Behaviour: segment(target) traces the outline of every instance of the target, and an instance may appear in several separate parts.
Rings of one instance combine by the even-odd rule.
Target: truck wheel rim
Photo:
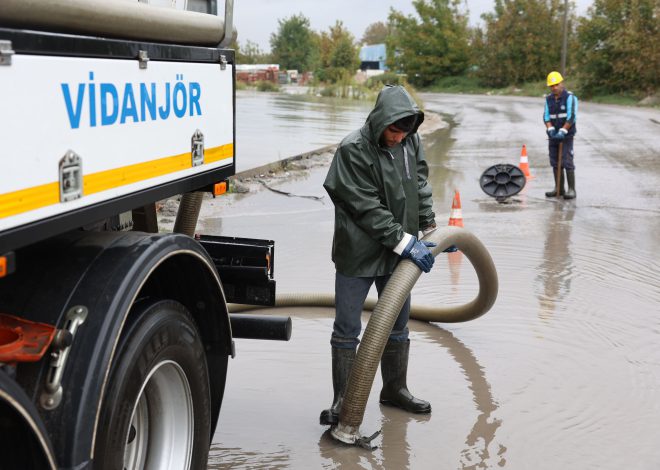
[[[149,468],[166,469],[189,469],[191,464],[194,429],[193,404],[189,383],[183,369],[174,361],[163,361],[154,367],[144,381],[135,403],[127,438],[124,454],[124,470],[144,469],[148,459]]]

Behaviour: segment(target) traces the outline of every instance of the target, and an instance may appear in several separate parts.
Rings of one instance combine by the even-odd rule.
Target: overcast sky
[[[340,19],[359,41],[368,25],[378,21],[386,22],[391,7],[407,15],[416,13],[411,0],[234,0],[234,21],[237,27],[239,44],[245,44],[248,39],[257,43],[264,53],[270,49],[270,35],[278,30],[278,19],[284,19],[301,13],[310,20],[310,27],[317,32],[326,31]],[[481,23],[480,17],[483,13],[492,12],[494,4],[493,0],[464,0],[462,8],[470,11],[470,24],[474,26]],[[578,15],[584,15],[592,0],[576,0]],[[219,5],[225,3],[220,0]]]

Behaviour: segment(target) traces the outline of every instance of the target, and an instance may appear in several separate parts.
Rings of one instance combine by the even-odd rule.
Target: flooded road
[[[257,167],[322,147],[338,143],[344,136],[362,124],[371,107],[371,103],[357,100],[333,100],[314,97],[302,92],[307,88],[288,87],[289,93],[269,93],[252,90],[237,90],[236,138],[237,172]]]
[[[293,336],[288,343],[236,339],[237,355],[231,362],[220,421],[212,446],[208,469],[312,469],[316,468],[413,469],[549,469],[650,470],[660,468],[660,278],[660,111],[581,103],[575,147],[577,200],[547,200],[543,193],[553,187],[542,121],[543,99],[424,94],[426,109],[444,114],[453,127],[424,137],[434,191],[434,208],[438,224],[447,224],[454,190],[460,190],[465,227],[481,239],[491,253],[499,274],[499,297],[491,311],[475,321],[458,324],[428,324],[411,320],[411,351],[408,384],[413,393],[433,403],[431,416],[416,416],[379,405],[380,373],[376,377],[361,429],[367,435],[381,428],[373,453],[334,442],[318,423],[319,412],[331,404],[330,343],[333,310],[315,307],[260,310],[264,313],[293,316]],[[330,257],[334,213],[329,199],[290,198],[264,189],[254,194],[236,194],[206,202],[199,232],[276,240],[276,276],[279,293],[333,292],[334,270]],[[422,276],[412,292],[413,304],[442,305],[463,303],[476,295],[477,281],[472,266],[460,253],[439,256],[432,272]],[[527,148],[533,177],[520,194],[500,204],[479,188],[480,174],[494,163],[518,164],[523,143]],[[293,173],[276,184],[278,189],[298,195],[323,196],[324,167]]]

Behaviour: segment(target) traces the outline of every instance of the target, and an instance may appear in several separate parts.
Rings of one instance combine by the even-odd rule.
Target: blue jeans
[[[573,136],[564,138],[562,148],[562,169],[575,170],[573,146]],[[549,143],[549,155],[550,165],[556,170],[558,162],[559,141],[550,138]]]
[[[358,346],[362,326],[361,321],[361,315],[365,301],[371,286],[375,282],[379,297],[390,278],[390,275],[370,277],[353,277],[345,276],[337,272],[335,283],[335,294],[336,312],[331,341],[333,347],[350,349]],[[411,298],[409,294],[397,318],[389,337],[390,341],[404,342],[408,340],[409,332],[407,325],[409,319]]]

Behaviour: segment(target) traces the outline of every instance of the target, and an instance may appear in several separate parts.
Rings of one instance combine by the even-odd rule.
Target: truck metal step
[[[275,305],[274,255],[274,241],[257,239],[203,235],[196,235],[196,238],[205,249],[212,259],[220,276],[227,301],[231,303],[271,306]]]

